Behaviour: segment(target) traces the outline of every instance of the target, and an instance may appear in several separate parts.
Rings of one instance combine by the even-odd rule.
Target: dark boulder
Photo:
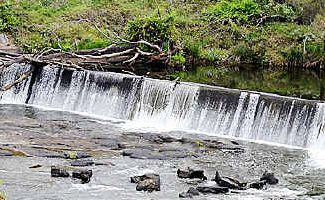
[[[183,192],[179,194],[179,197],[182,198],[193,198],[193,196],[197,196],[201,194],[200,193],[196,188],[190,187],[187,192]]]
[[[263,181],[259,181],[253,182],[248,185],[249,188],[260,189],[264,189],[262,188],[266,185],[266,181],[264,179]]]
[[[207,178],[204,174],[204,171],[202,170],[195,170],[188,168],[188,170],[184,170],[178,169],[177,172],[177,176],[180,178],[187,178],[192,179],[196,178],[204,180],[207,180]]]
[[[213,186],[202,186],[195,188],[201,193],[206,194],[210,193],[213,194],[218,194],[225,193],[229,192],[229,188],[225,187]]]
[[[268,172],[267,171],[265,172],[264,173],[260,179],[260,181],[267,181],[265,182],[271,185],[274,185],[278,183],[279,181],[274,175],[274,173]]]
[[[137,176],[131,177],[131,183],[137,183],[136,190],[139,191],[146,191],[150,192],[155,191],[160,191],[160,177],[158,174],[154,174],[150,173],[151,174],[146,174],[141,176]]]
[[[242,183],[237,180],[234,179],[229,177],[221,177],[218,171],[216,171],[215,179],[214,179],[217,184],[221,187],[225,187],[231,189],[235,189],[240,190],[245,189],[246,185],[247,185],[246,183]]]
[[[72,172],[72,177],[74,178],[81,179],[81,180],[83,184],[85,183],[89,183],[90,181],[90,179],[92,176],[93,175],[92,170],[76,170]]]
[[[70,175],[67,171],[67,170],[61,167],[55,166],[51,166],[51,176],[54,177],[69,177]]]

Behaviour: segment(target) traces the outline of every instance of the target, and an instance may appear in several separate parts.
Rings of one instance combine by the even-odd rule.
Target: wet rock
[[[81,179],[81,180],[83,184],[85,183],[89,183],[92,176],[93,175],[92,170],[76,170],[72,172],[72,177],[74,178]]]
[[[177,176],[180,178],[187,178],[192,179],[196,178],[204,180],[207,180],[207,178],[204,174],[204,171],[202,170],[195,170],[188,168],[188,170],[184,170],[178,169],[177,172]]]
[[[182,198],[193,198],[193,196],[197,196],[201,194],[200,193],[196,188],[190,187],[187,192],[183,192],[179,194],[179,197]]]
[[[93,160],[87,159],[83,159],[81,160],[75,160],[71,162],[71,166],[81,167],[90,166],[95,164]]]
[[[264,189],[262,188],[266,185],[266,181],[264,180],[262,181],[257,181],[249,184],[248,186],[249,188],[260,189]]]
[[[274,173],[268,172],[267,171],[265,172],[264,173],[260,179],[260,181],[267,181],[265,182],[271,185],[274,185],[278,183],[279,181],[274,175]]]
[[[214,181],[219,185],[217,186],[224,187],[231,189],[235,189],[240,190],[245,188],[246,184],[247,183],[240,183],[239,181],[229,177],[221,177],[218,171],[216,171],[215,177]]]
[[[155,191],[160,191],[160,177],[158,174],[154,174],[150,173],[151,174],[146,174],[141,176],[137,176],[131,177],[131,183],[137,183],[136,190],[139,191],[146,191],[150,192]]]
[[[70,175],[67,171],[67,170],[61,167],[57,166],[51,166],[51,176],[54,177],[69,177]]]
[[[39,164],[36,165],[35,165],[28,167],[32,169],[35,168],[39,168],[43,166]]]
[[[84,152],[68,151],[70,152],[65,152],[64,154],[64,158],[69,159],[79,159],[92,157],[90,155]]]
[[[182,151],[167,151],[161,152],[153,150],[143,149],[124,149],[122,153],[123,156],[129,156],[130,158],[139,159],[147,159],[166,160],[171,159],[184,158],[189,156],[190,155],[188,152]]]
[[[209,193],[214,194],[228,193],[229,192],[229,188],[225,187],[213,186],[200,186],[196,188],[200,193],[207,194]]]

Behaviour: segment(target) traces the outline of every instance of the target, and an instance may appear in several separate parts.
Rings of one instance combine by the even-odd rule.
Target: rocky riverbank
[[[296,199],[320,198],[324,196],[325,188],[322,180],[325,170],[315,169],[308,165],[308,156],[306,151],[250,143],[182,132],[151,132],[126,129],[123,125],[128,122],[120,121],[100,120],[89,117],[59,111],[47,111],[31,107],[12,105],[0,105],[0,178],[3,183],[0,187],[0,191],[9,199],[156,199],[177,199],[181,197],[193,197],[197,199]],[[270,184],[270,174],[265,174],[261,177],[265,171],[273,171],[279,184]],[[69,175],[73,178],[50,177],[54,174]],[[220,191],[220,194],[213,194],[213,191]],[[220,176],[216,176],[216,171],[220,172]]]

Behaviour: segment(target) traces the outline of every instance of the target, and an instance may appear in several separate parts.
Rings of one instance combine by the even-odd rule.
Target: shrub
[[[251,16],[255,15],[260,13],[261,11],[258,4],[253,0],[223,0],[214,5],[209,7],[205,13],[206,17],[207,15],[209,19],[217,19],[218,21],[229,20],[233,20],[239,23],[248,23],[250,19]]]
[[[13,10],[12,5],[9,1],[5,1],[7,2],[0,3],[0,31],[8,31],[15,27],[19,25],[19,21],[15,13],[14,12],[14,8]]]
[[[158,16],[147,17],[141,18],[136,18],[128,23],[127,30],[127,32],[131,40],[135,41],[140,40],[145,40],[158,45],[163,46],[164,43],[169,43],[172,39],[173,35],[175,31],[175,21],[173,16],[171,15],[170,15],[162,17]]]
[[[176,62],[178,64],[185,64],[186,63],[186,59],[184,55],[181,53],[176,53],[176,54],[172,56],[172,61]]]

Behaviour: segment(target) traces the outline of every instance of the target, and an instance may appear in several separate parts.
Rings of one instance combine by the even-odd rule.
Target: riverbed
[[[320,199],[325,198],[325,170],[313,164],[313,160],[309,156],[308,151],[301,148],[293,148],[254,143],[241,140],[228,139],[191,132],[179,131],[165,131],[143,128],[132,129],[127,120],[107,119],[67,112],[43,109],[25,105],[19,105],[1,104],[0,109],[0,178],[1,182],[0,191],[4,192],[8,199],[97,199],[179,199],[178,194],[192,186],[208,184],[212,184],[211,180],[217,169],[222,175],[235,178],[242,181],[248,181],[258,180],[262,173],[267,170],[274,172],[279,181],[279,185],[269,186],[261,190],[252,189],[240,191],[234,191],[221,195],[201,195],[194,199]],[[63,154],[71,151],[86,153],[97,165],[85,167],[93,170],[93,177],[89,184],[81,184],[80,180],[68,178],[51,178],[50,170],[52,165],[70,166],[73,159],[66,159]],[[130,176],[141,175],[147,172],[159,173],[161,177],[161,191],[149,193],[135,191],[135,184],[130,182]],[[203,169],[208,178],[208,182],[203,182],[177,178],[176,172],[178,168],[186,169],[188,167]],[[124,157],[126,151],[130,151],[134,153]],[[39,168],[29,168],[38,164]]]

